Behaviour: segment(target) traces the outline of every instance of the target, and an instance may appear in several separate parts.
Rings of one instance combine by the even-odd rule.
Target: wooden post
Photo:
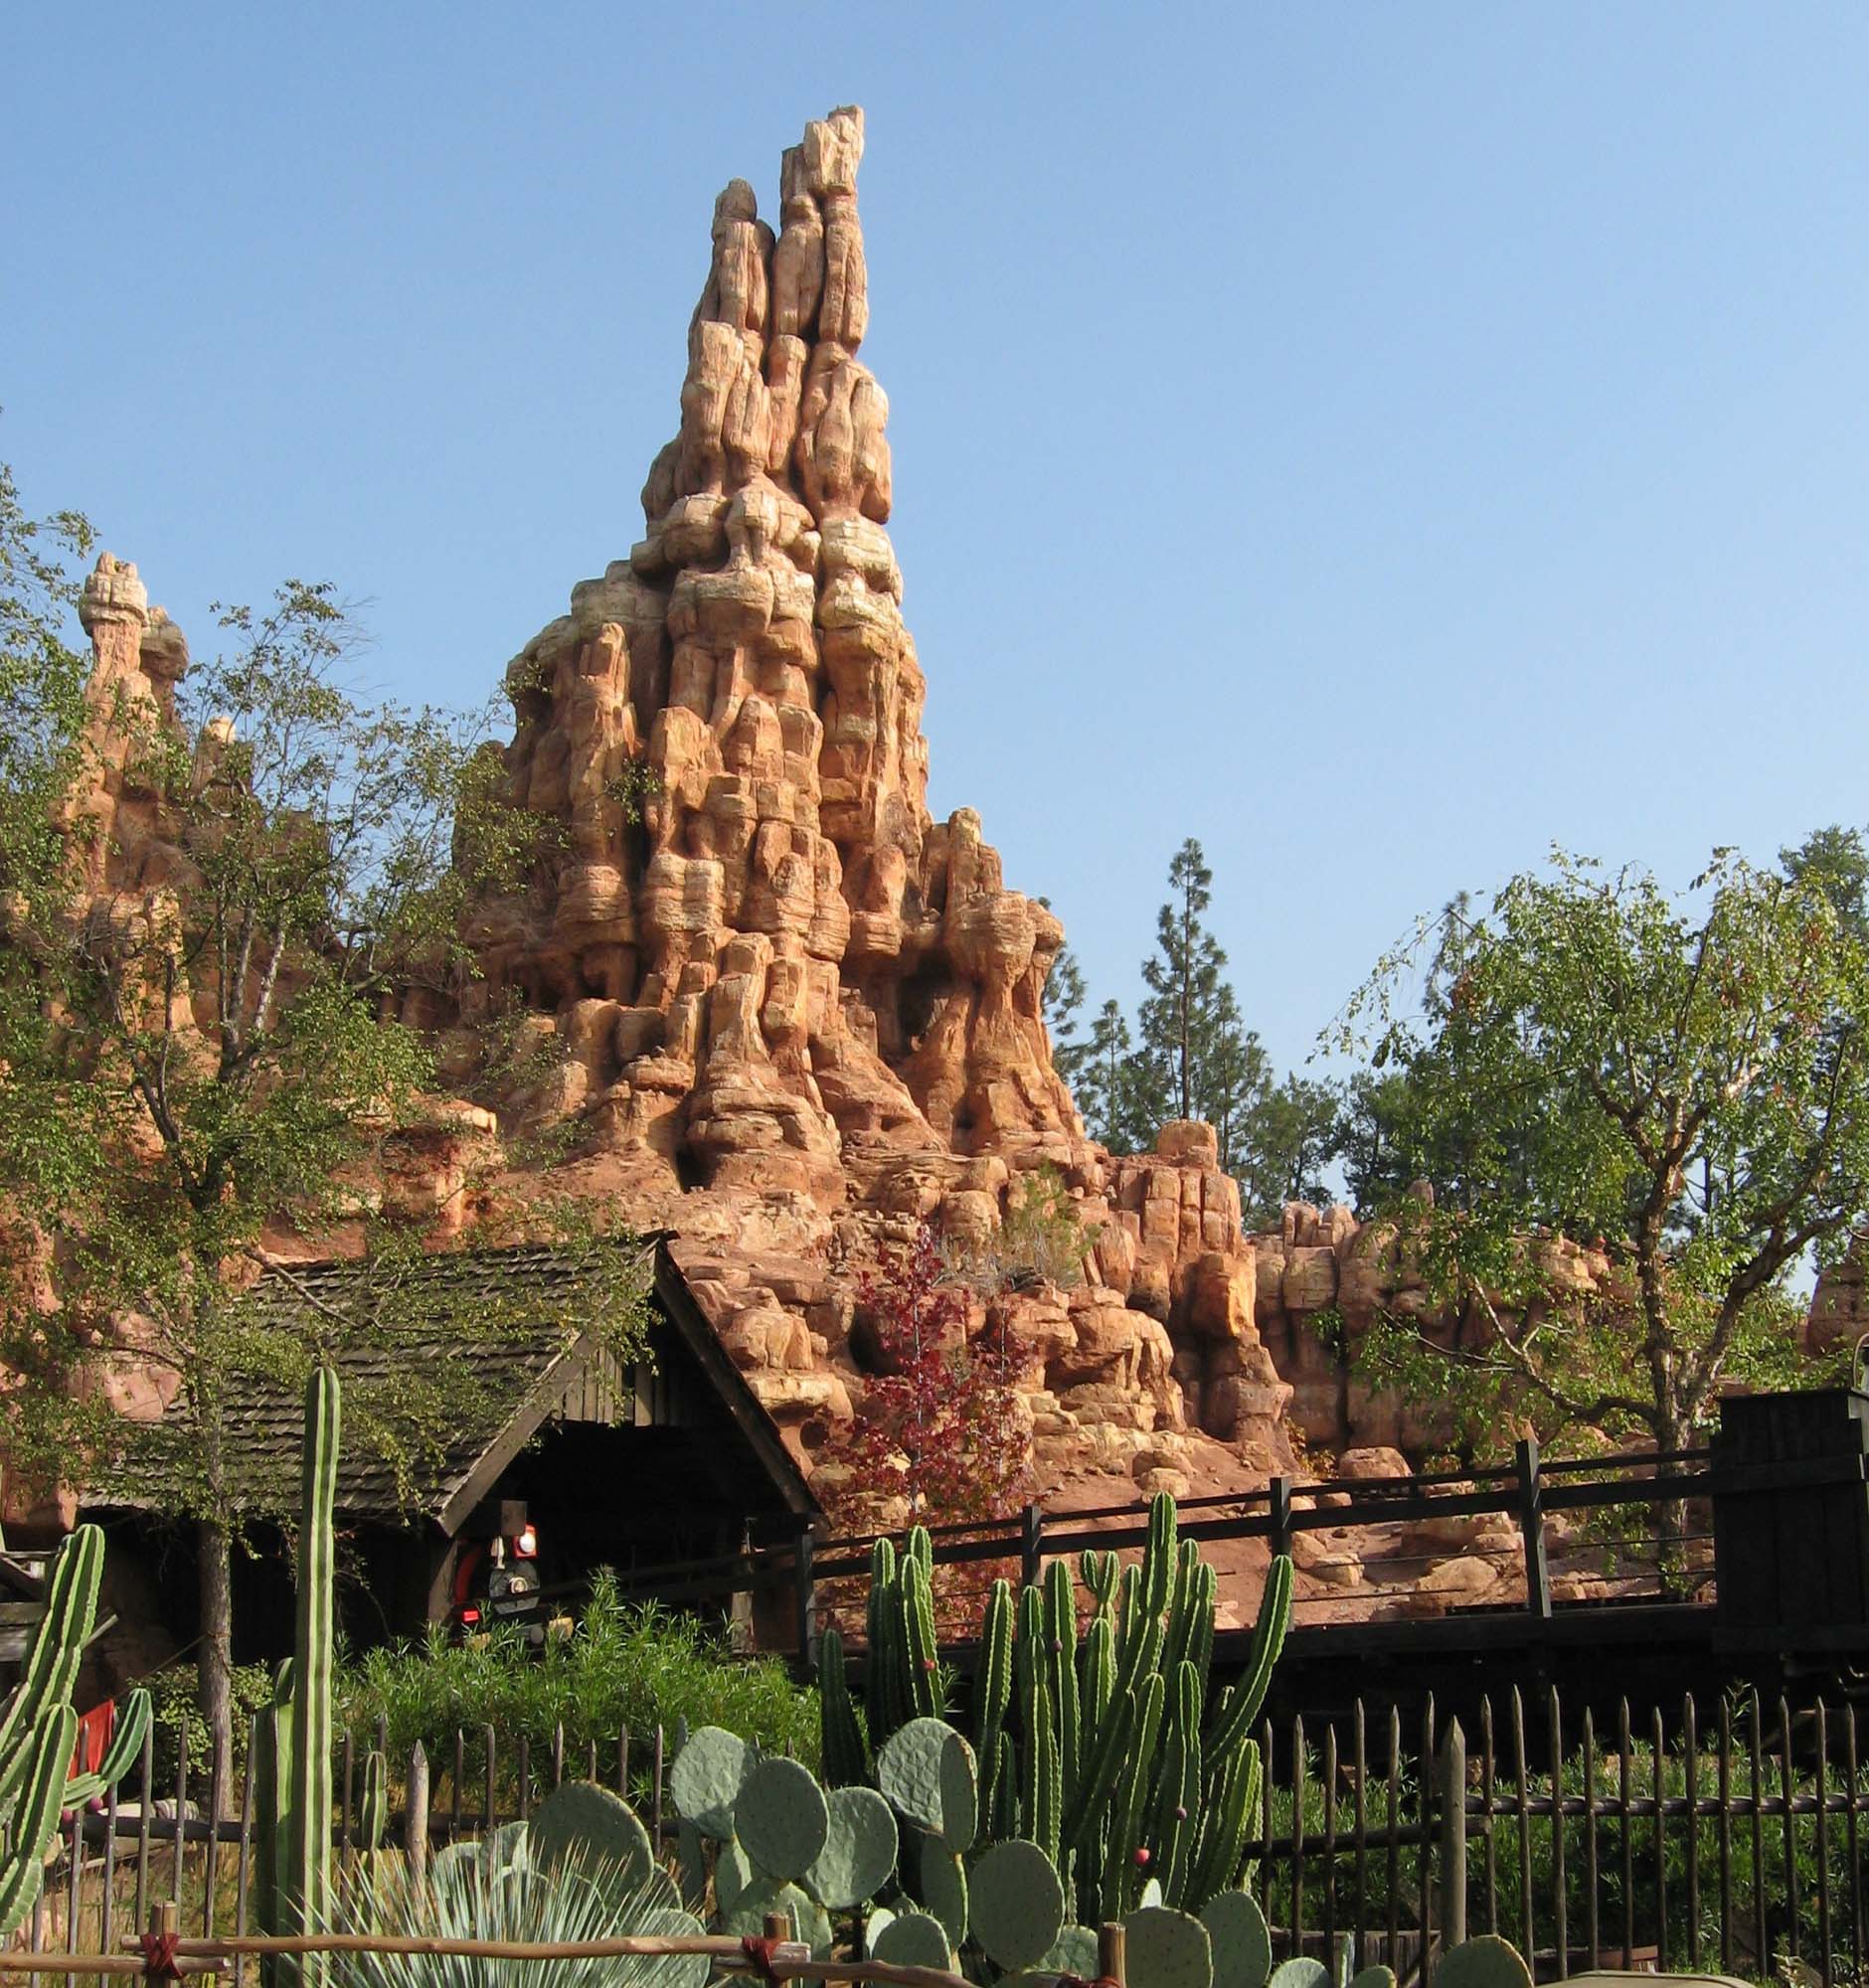
[[[172,1900],[151,1905],[148,1916],[148,1934],[155,1939],[174,1938],[179,1932],[180,1906]],[[154,1975],[154,1962],[152,1958],[144,1958],[144,1977],[145,1981],[160,1978]]]
[[[1114,1984],[1114,1988],[1125,1988],[1126,1950],[1126,1933],[1122,1923],[1114,1921],[1104,1921],[1099,1930],[1099,1973],[1101,1981]]]
[[[1443,1740],[1440,1775],[1442,1807],[1440,1890],[1441,1896],[1441,1926],[1444,1950],[1464,1942],[1466,1935],[1466,1753],[1463,1734],[1457,1718],[1449,1719]]]
[[[1542,1511],[1542,1482],[1539,1469],[1539,1446],[1535,1438],[1524,1438],[1516,1444],[1518,1514],[1522,1533],[1527,1592],[1527,1609],[1536,1620],[1550,1620],[1553,1611]]]
[[[424,1745],[419,1740],[412,1748],[407,1783],[407,1807],[405,1825],[405,1844],[411,1876],[418,1885],[425,1881],[427,1866],[430,1837],[430,1790],[428,1761]]]
[[[1290,1556],[1292,1541],[1291,1510],[1291,1484],[1288,1477],[1274,1474],[1270,1481],[1271,1551],[1274,1557]]]
[[[810,1526],[800,1526],[795,1543],[794,1569],[796,1588],[797,1635],[798,1656],[806,1677],[815,1679],[818,1668],[818,1626],[813,1560],[814,1542]]]
[[[1021,1517],[1021,1579],[1024,1586],[1036,1586],[1040,1581],[1042,1570],[1044,1519],[1043,1504],[1035,1500],[1024,1505]]]
[[[764,1930],[765,1939],[779,1941],[789,1941],[793,1935],[789,1913],[782,1911],[765,1913],[764,1920]],[[789,1977],[778,1975],[774,1969],[770,1988],[788,1988]]]

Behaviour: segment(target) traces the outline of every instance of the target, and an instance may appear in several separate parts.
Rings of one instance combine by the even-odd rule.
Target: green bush
[[[780,1661],[737,1659],[721,1637],[694,1620],[653,1604],[629,1607],[620,1601],[613,1578],[601,1573],[573,1634],[533,1651],[512,1625],[498,1625],[473,1645],[455,1645],[438,1626],[420,1641],[371,1651],[342,1665],[337,1680],[338,1718],[363,1745],[374,1744],[379,1720],[386,1723],[391,1770],[400,1773],[416,1740],[424,1744],[437,1778],[451,1769],[456,1731],[465,1734],[463,1764],[471,1789],[484,1785],[484,1729],[495,1732],[496,1777],[510,1788],[516,1775],[518,1741],[527,1740],[535,1782],[547,1775],[555,1732],[562,1727],[569,1770],[583,1771],[594,1741],[604,1779],[615,1775],[618,1737],[626,1728],[632,1738],[632,1769],[647,1770],[657,1724],[667,1730],[671,1756],[676,1724],[724,1726],[777,1753],[788,1749],[815,1765],[818,1740],[817,1694],[794,1685]]]
[[[188,1783],[197,1798],[205,1788],[211,1759],[210,1734],[197,1704],[198,1676],[194,1663],[170,1665],[143,1680],[152,1700],[152,1791],[155,1798],[172,1797],[184,1732],[186,1736]],[[263,1664],[234,1665],[230,1678],[233,1713],[234,1771],[237,1777],[244,1769],[252,1715],[271,1698],[271,1667]],[[121,1789],[124,1800],[139,1792],[139,1772],[133,1766]]]

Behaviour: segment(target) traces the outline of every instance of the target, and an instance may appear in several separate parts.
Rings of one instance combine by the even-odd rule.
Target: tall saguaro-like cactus
[[[0,1714],[0,1820],[6,1824],[5,1855],[0,1857],[0,1937],[16,1929],[40,1896],[46,1859],[64,1808],[78,1809],[120,1779],[139,1754],[150,1720],[149,1694],[139,1689],[124,1702],[109,1748],[97,1771],[68,1776],[79,1727],[71,1696],[93,1627],[104,1555],[103,1535],[95,1526],[83,1526],[61,1544],[48,1587],[46,1612],[38,1627],[22,1678]]]
[[[1121,1569],[1113,1553],[1086,1552],[1077,1571],[1091,1602],[1083,1631],[1070,1568],[1060,1560],[1016,1598],[1006,1580],[995,1582],[982,1621],[974,1690],[971,1756],[977,1763],[977,1829],[997,1840],[1018,1836],[1043,1851],[1086,1924],[1127,1915],[1151,1888],[1165,1905],[1192,1912],[1238,1882],[1263,1763],[1252,1736],[1289,1621],[1292,1568],[1288,1558],[1273,1561],[1244,1673],[1227,1691],[1209,1699],[1217,1580],[1194,1541],[1178,1541],[1175,1503],[1164,1495],[1151,1503],[1146,1547],[1138,1563]],[[866,1734],[851,1702],[840,1642],[824,1649],[825,1758],[849,1781],[873,1758],[908,1725],[944,1718],[929,1630],[930,1536],[918,1528],[899,1557],[884,1541],[873,1555]]]
[[[332,1788],[335,1549],[334,1517],[342,1397],[336,1372],[328,1366],[315,1370],[307,1386],[302,1463],[295,1657],[281,1668],[271,1705],[259,1720],[255,1780],[258,1823],[255,1902],[261,1928],[274,1933],[303,1933],[327,1928],[331,1915]],[[323,1957],[307,1955],[291,1970],[275,1968],[273,1978],[281,1982],[290,1973],[309,1988],[323,1979]]]

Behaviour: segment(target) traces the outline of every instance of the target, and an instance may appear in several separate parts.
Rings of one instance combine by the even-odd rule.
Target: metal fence
[[[1708,1968],[1771,1981],[1784,1958],[1800,1959],[1827,1983],[1860,1980],[1867,1932],[1860,1843],[1869,1803],[1854,1707],[1736,1694],[1632,1723],[1625,1704],[1605,1730],[1551,1693],[1482,1701],[1472,1731],[1363,1699],[1329,1721],[1299,1716],[1262,1730],[1266,1771],[1247,1881],[1264,1905],[1278,1954],[1335,1957],[1347,1942],[1359,1965],[1384,1960],[1404,1980],[1431,1980],[1438,1951],[1464,1932],[1499,1931],[1526,1952],[1546,1981],[1597,1967]],[[70,1826],[23,1940],[33,1952],[108,1953],[170,1903],[184,1932],[206,1938],[250,1933],[251,1794],[245,1785],[191,1788],[185,1765],[159,1789],[146,1750],[140,1775]],[[433,1760],[419,1748],[395,1763],[392,1841],[411,1849],[473,1836],[524,1816],[564,1777],[599,1779],[631,1797],[661,1851],[673,1848],[663,1772],[679,1740],[659,1730],[568,1751],[561,1737],[542,1746],[485,1730],[456,1733]],[[382,1734],[350,1734],[333,1762],[337,1852],[345,1862],[357,1856],[363,1757]]]

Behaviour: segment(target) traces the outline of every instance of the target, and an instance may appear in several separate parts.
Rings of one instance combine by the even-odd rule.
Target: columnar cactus
[[[335,1370],[321,1366],[307,1385],[302,1462],[295,1657],[278,1671],[272,1702],[259,1720],[255,1793],[256,1829],[255,1908],[262,1930],[279,1933],[308,1932],[328,1926],[332,1912],[332,1689],[335,1655],[335,1503],[342,1394]],[[324,1975],[323,1956],[306,1956],[293,1969],[277,1968],[276,1977],[294,1976],[310,1988]]]
[[[42,1888],[45,1860],[64,1809],[78,1809],[120,1780],[140,1752],[151,1715],[147,1692],[134,1691],[125,1702],[106,1755],[95,1772],[69,1776],[77,1736],[77,1716],[70,1700],[94,1621],[103,1561],[103,1536],[96,1526],[83,1526],[60,1545],[47,1590],[46,1603],[21,1679],[0,1714],[0,1815],[6,1818],[5,1856],[0,1856],[0,1936],[13,1932],[31,1909]]]
[[[1259,1751],[1252,1737],[1288,1624],[1293,1571],[1287,1558],[1274,1561],[1245,1673],[1215,1700],[1209,1694],[1217,1579],[1193,1541],[1178,1542],[1175,1503],[1164,1495],[1151,1503],[1147,1544],[1139,1564],[1120,1570],[1114,1553],[1086,1552],[1077,1567],[1093,1606],[1082,1634],[1070,1569],[1061,1561],[1015,1599],[1008,1582],[995,1582],[982,1619],[971,1721],[982,1837],[1030,1841],[1049,1858],[1083,1922],[1127,1916],[1152,1879],[1164,1907],[1193,1911],[1237,1883],[1260,1781]],[[873,1553],[867,1704],[869,1741],[878,1750],[910,1721],[941,1716],[932,1648],[931,1542],[918,1527],[899,1556],[883,1542]],[[826,1644],[824,1749],[835,1777],[853,1755],[848,1734],[856,1722],[840,1645]]]

